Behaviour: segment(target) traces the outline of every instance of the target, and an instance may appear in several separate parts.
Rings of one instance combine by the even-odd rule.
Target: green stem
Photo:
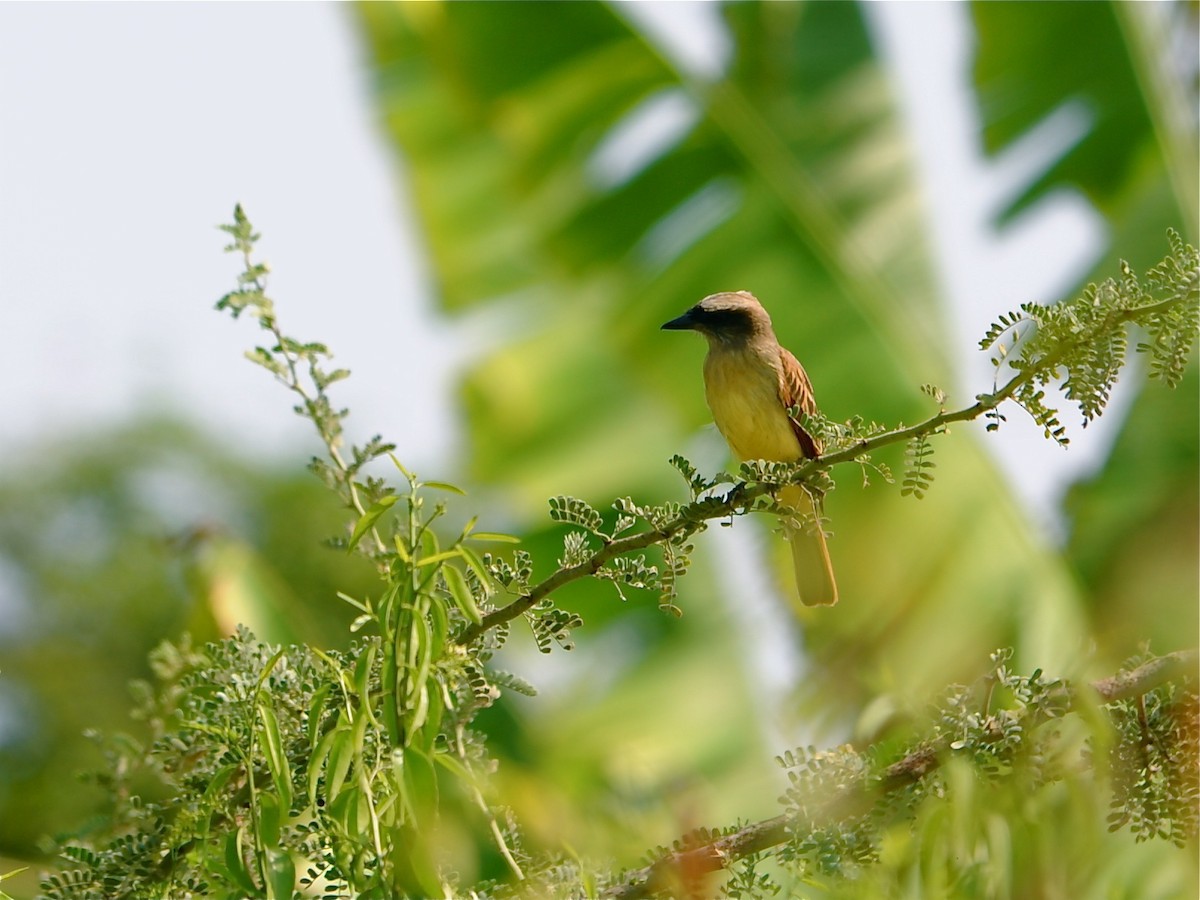
[[[288,379],[280,379],[286,387],[300,397],[308,418],[315,425],[332,461],[340,473],[346,491],[345,498],[360,517],[366,512],[348,465],[339,451],[340,436],[328,428],[324,417],[320,415],[314,396],[308,392],[298,371],[296,355],[285,347],[285,338],[273,314],[259,319],[274,338],[288,370]],[[243,256],[246,272],[252,271],[254,267],[251,257],[252,244],[243,248]],[[374,526],[370,531],[379,551],[385,550],[385,546],[377,530]],[[265,284],[257,276],[252,282],[255,289],[265,298]]]

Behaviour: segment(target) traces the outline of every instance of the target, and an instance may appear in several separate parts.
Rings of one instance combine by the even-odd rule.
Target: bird
[[[735,456],[741,460],[796,461],[820,457],[822,444],[788,413],[793,406],[812,416],[817,410],[812,384],[806,372],[794,355],[779,344],[769,314],[756,297],[747,291],[711,293],[680,316],[661,325],[662,330],[694,330],[709,342],[703,368],[706,399],[716,425]],[[831,606],[838,601],[838,591],[826,540],[816,515],[817,505],[811,495],[800,485],[786,485],[778,493],[779,500],[813,522],[810,527],[785,522],[785,532],[791,547],[798,597],[805,606]]]

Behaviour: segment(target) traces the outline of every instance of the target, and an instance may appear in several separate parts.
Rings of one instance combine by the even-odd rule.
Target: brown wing
[[[818,412],[812,385],[803,367],[792,353],[780,346],[781,374],[779,390],[780,398],[786,408],[798,407],[801,411],[811,415]],[[821,443],[808,433],[794,417],[789,417],[791,425],[806,458],[814,458],[819,456],[823,449]]]

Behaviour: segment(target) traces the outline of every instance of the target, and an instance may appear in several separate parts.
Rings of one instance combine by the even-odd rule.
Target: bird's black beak
[[[689,310],[682,315],[663,324],[660,330],[685,330],[694,329],[696,324],[696,320],[692,310]]]

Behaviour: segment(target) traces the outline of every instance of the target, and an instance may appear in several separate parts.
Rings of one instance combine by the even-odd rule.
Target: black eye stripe
[[[753,325],[749,311],[734,309],[705,309],[697,306],[694,311],[695,317],[702,326],[713,331],[735,334],[748,333],[752,331]]]

